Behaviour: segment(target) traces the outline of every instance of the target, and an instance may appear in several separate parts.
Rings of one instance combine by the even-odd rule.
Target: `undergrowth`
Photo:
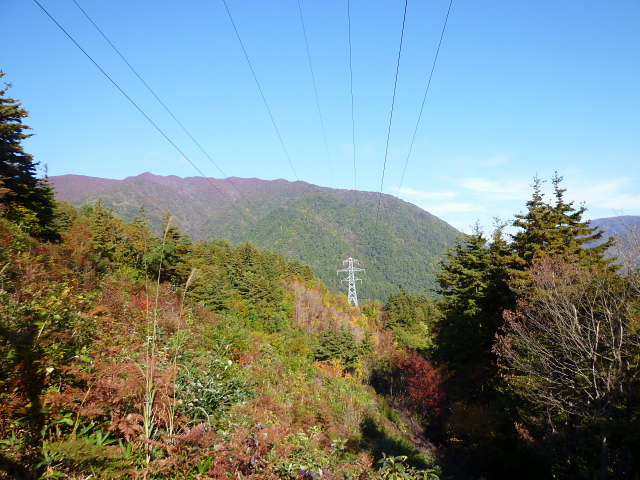
[[[0,306],[3,319],[0,340],[0,468],[7,478],[177,478],[200,479],[236,476],[255,478],[429,478],[434,460],[412,444],[406,427],[387,401],[368,385],[374,364],[394,350],[392,337],[370,305],[367,312],[349,306],[344,298],[332,296],[302,264],[290,264],[278,256],[247,245],[234,248],[223,242],[193,245],[168,221],[163,238],[151,237],[141,222],[127,225],[110,218],[109,234],[122,228],[121,236],[140,240],[127,251],[121,243],[110,244],[96,232],[100,225],[88,210],[89,221],[72,226],[59,245],[36,242],[0,219]],[[157,271],[149,273],[146,252]]]

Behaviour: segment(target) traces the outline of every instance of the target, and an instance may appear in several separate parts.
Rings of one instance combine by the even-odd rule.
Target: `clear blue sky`
[[[534,174],[549,180],[555,171],[564,176],[568,199],[587,204],[587,218],[640,213],[640,1],[547,0],[454,0],[449,20],[400,195],[466,232],[476,220],[489,229],[495,216],[508,219],[525,208]],[[325,151],[297,0],[226,0],[294,168],[288,161],[221,0],[182,2],[159,0],[76,0],[228,176],[297,179],[328,187],[380,191],[404,5],[402,1],[351,0],[355,145],[352,136],[347,0],[300,1],[329,152]],[[0,68],[14,85],[9,95],[22,100],[35,135],[24,147],[49,169],[49,175],[78,174],[119,179],[148,171],[162,175],[195,176],[199,174],[79,50],[33,0],[1,0],[0,5]],[[449,0],[409,1],[383,192],[396,195],[448,7]],[[174,122],[94,28],[72,0],[38,0],[207,177],[223,176]]]

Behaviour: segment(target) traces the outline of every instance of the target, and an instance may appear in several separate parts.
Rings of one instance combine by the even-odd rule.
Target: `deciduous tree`
[[[610,466],[609,437],[612,431],[630,433],[638,420],[630,406],[637,400],[638,356],[638,297],[625,278],[616,277],[608,267],[597,263],[585,266],[580,257],[567,258],[556,256],[535,260],[529,272],[531,287],[530,293],[519,300],[516,309],[505,313],[506,324],[496,348],[509,385],[523,400],[521,413],[531,422],[565,434],[564,439],[569,448],[570,464],[568,471],[557,473],[574,478],[590,478],[584,471],[599,470],[587,453],[588,434],[582,442],[580,432],[593,428],[599,430],[599,462],[600,478],[605,480]]]

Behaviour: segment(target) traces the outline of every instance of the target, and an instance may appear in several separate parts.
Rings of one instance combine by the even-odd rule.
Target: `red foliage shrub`
[[[401,371],[401,375],[404,386],[403,399],[408,405],[411,411],[420,415],[430,418],[437,417],[441,412],[444,396],[442,385],[442,377],[440,373],[433,365],[430,361],[426,359],[416,352],[412,352],[400,361],[398,365]]]

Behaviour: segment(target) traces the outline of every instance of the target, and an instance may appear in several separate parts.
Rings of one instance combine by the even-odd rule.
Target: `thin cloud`
[[[501,154],[486,158],[478,158],[470,156],[466,156],[460,157],[456,159],[451,162],[457,167],[463,167],[467,168],[472,167],[493,167],[502,165],[506,163],[511,158],[511,154]]]
[[[482,166],[489,167],[499,166],[502,165],[506,163],[510,157],[510,155],[498,155],[485,160],[478,163]]]
[[[624,197],[628,197],[631,199],[638,196],[626,193],[629,183],[629,179],[616,179],[590,185],[582,185],[575,187],[569,187],[566,195],[574,199],[578,202],[584,202],[588,205],[604,208],[617,208],[618,201]]]
[[[342,144],[341,147],[343,151],[347,152],[352,153],[354,149],[354,147],[352,143],[347,143],[349,144]]]
[[[487,195],[487,198],[505,200],[519,200],[528,198],[530,191],[529,182],[518,179],[506,179],[496,180],[478,177],[468,177],[458,180],[454,180],[460,188],[479,194]]]
[[[635,210],[640,210],[640,195],[636,195],[625,193],[623,194],[615,195],[597,205],[601,208],[610,208],[616,210],[626,211]]]
[[[372,154],[376,152],[375,144],[368,144],[363,147],[362,152],[365,154]]]
[[[419,200],[450,200],[457,197],[459,194],[451,190],[435,191],[422,191],[416,190],[410,187],[401,187],[399,190],[399,194],[404,197]]]
[[[455,202],[448,202],[434,205],[425,205],[420,207],[436,216],[441,215],[453,213],[470,212],[478,211],[483,209],[478,205],[473,203]]]

